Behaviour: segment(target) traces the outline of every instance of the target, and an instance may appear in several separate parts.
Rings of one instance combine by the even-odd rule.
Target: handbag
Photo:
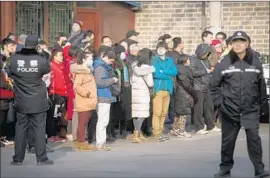
[[[12,101],[10,102],[9,103],[9,109],[7,115],[6,123],[12,123],[16,122],[16,110],[15,110],[13,105],[13,101]]]

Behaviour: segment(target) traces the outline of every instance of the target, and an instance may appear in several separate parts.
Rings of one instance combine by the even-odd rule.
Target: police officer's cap
[[[38,37],[34,35],[29,35],[26,37],[25,44],[25,48],[32,49],[36,48],[38,44]]]
[[[233,34],[232,39],[232,41],[239,39],[241,39],[247,41],[248,41],[248,37],[249,38],[246,32],[242,31],[237,31]]]

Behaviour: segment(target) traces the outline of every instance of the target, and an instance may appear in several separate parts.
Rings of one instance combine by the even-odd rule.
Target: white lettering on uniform
[[[17,71],[20,72],[32,72],[30,73],[36,72],[34,73],[38,72],[38,68],[17,68]]]
[[[30,66],[33,67],[37,67],[38,65],[38,61],[36,60],[31,60],[30,62]]]
[[[25,61],[23,60],[18,60],[17,63],[18,67],[24,67],[25,63]]]

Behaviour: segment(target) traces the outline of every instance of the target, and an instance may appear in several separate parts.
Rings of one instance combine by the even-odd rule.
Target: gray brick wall
[[[170,33],[173,37],[180,36],[184,40],[185,48],[185,52],[189,54],[193,53],[197,45],[201,43],[202,21],[202,2],[178,2],[176,1],[172,2],[160,1],[156,2],[142,2],[143,6],[141,11],[136,12],[136,17],[135,26],[137,31],[141,32],[139,39],[142,47],[155,48],[158,37],[166,33]],[[269,2],[222,2],[222,12],[223,16],[222,21],[223,29],[221,30],[230,35],[236,30],[244,30],[252,37],[252,47],[263,54],[269,54]],[[209,2],[206,2],[206,23],[209,27]]]

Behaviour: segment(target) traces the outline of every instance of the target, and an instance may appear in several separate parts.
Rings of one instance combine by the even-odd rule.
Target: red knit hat
[[[216,39],[214,40],[212,40],[212,44],[210,45],[215,46],[219,44],[222,44],[220,40]]]
[[[81,21],[77,20],[73,22],[77,24],[80,26],[81,29],[83,24]]]

